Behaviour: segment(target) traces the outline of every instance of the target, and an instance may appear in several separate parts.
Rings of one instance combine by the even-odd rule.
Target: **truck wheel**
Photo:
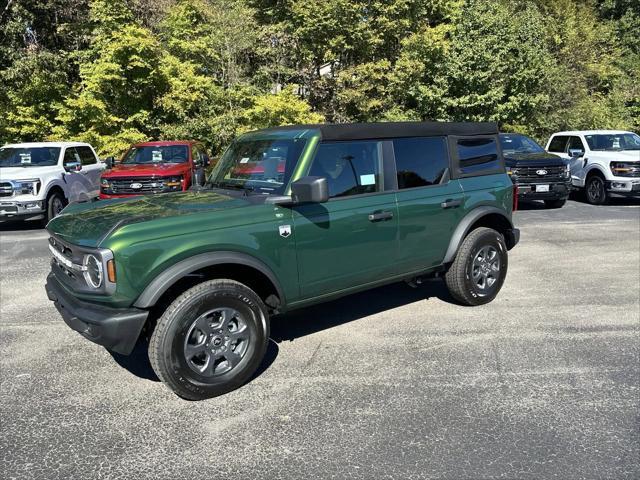
[[[494,299],[502,287],[507,273],[508,261],[507,249],[502,235],[493,229],[482,227],[474,230],[465,238],[460,247],[452,264],[445,275],[445,281],[452,296],[464,305],[474,306],[489,303]]]
[[[589,204],[596,205],[604,205],[608,200],[607,196],[607,192],[605,186],[605,182],[603,178],[598,174],[593,174],[587,179],[585,187],[585,191],[587,200]]]
[[[43,221],[42,219],[43,226],[46,226],[48,222],[59,214],[64,208],[66,204],[65,197],[59,192],[55,191],[50,193],[45,202],[45,215]]]
[[[266,352],[269,335],[269,321],[267,309],[258,295],[241,283],[225,278],[202,283],[188,290],[173,301],[158,321],[149,343],[149,358],[156,375],[178,395],[186,399],[197,400],[213,397],[226,393],[243,385],[258,368]]]
[[[564,199],[546,200],[544,201],[546,209],[547,208],[553,209],[562,208],[565,204],[567,200],[566,198]]]

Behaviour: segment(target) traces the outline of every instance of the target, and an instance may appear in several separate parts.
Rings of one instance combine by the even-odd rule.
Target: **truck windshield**
[[[524,135],[508,134],[500,134],[500,140],[502,149],[504,154],[523,153],[540,153],[544,152],[544,149],[532,139]]]
[[[585,135],[585,138],[591,150],[602,151],[640,150],[640,136],[633,133],[624,133],[622,134],[603,134]]]
[[[284,193],[284,189],[290,178],[307,141],[305,138],[280,138],[276,139],[264,139],[236,140],[226,151],[209,177],[208,186],[220,188],[234,188],[280,195]]]
[[[188,162],[188,145],[170,145],[168,146],[144,146],[132,147],[126,154],[121,162],[123,164],[146,164],[169,163],[184,163]]]
[[[44,147],[26,148],[4,147],[0,149],[0,167],[31,167],[54,166],[57,164],[61,149],[58,147]]]

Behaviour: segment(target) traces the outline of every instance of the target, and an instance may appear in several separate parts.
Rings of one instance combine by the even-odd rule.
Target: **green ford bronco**
[[[52,262],[45,289],[67,324],[86,338],[120,354],[130,354],[139,338],[148,338],[150,362],[159,378],[182,398],[201,399],[225,393],[245,383],[259,366],[268,346],[270,316],[384,284],[442,274],[453,297],[464,306],[489,303],[498,294],[507,273],[508,251],[518,243],[520,233],[511,222],[515,189],[505,170],[495,123],[441,123],[431,122],[336,125],[305,125],[274,128],[244,134],[231,144],[203,186],[193,191],[70,205],[48,224]]]

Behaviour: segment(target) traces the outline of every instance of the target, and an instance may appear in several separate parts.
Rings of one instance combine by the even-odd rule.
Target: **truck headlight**
[[[571,176],[571,171],[570,164],[566,164],[565,166],[564,175],[567,179],[568,178]]]
[[[96,289],[100,288],[102,284],[103,280],[103,268],[102,261],[92,254],[88,254],[84,256],[83,262],[83,266],[85,267],[83,274],[84,274],[84,278],[88,285]]]
[[[23,180],[19,180],[13,181],[16,194],[37,195],[40,187],[41,183],[40,179],[27,179]]]
[[[168,177],[163,179],[164,191],[175,191],[182,190],[183,181],[184,181],[182,176],[176,176],[174,177]]]

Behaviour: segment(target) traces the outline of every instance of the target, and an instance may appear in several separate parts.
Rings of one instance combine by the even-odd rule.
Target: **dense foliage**
[[[119,154],[130,142],[153,138],[198,138],[218,153],[238,132],[277,124],[326,121],[342,122],[423,119],[446,120],[494,120],[505,130],[525,132],[544,140],[551,131],[568,128],[611,128],[640,129],[640,2],[633,0],[261,0],[5,0],[0,6],[0,142],[54,139],[81,139],[93,143],[102,155]]]

